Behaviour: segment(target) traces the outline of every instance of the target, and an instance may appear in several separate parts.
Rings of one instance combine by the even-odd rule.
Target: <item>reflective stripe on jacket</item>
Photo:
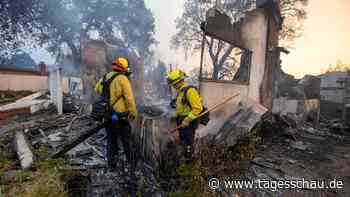
[[[178,91],[178,96],[176,100],[176,116],[178,117],[182,116],[183,117],[188,117],[193,120],[197,118],[199,116],[203,109],[201,98],[198,92],[195,88],[191,88],[187,90],[187,94],[186,97],[187,99],[184,99],[184,88],[188,87],[188,83],[184,83]],[[188,103],[184,102],[186,100],[188,101]]]
[[[114,111],[121,113],[127,112],[131,113],[134,117],[137,117],[137,110],[132,88],[131,84],[129,80],[125,75],[121,74],[120,74],[111,82],[110,87],[110,105],[114,105],[113,106]],[[97,84],[96,83],[95,90],[98,94],[102,94],[102,88],[103,90],[102,81],[104,79],[100,79],[98,83]],[[118,72],[109,72],[106,76],[106,81]]]

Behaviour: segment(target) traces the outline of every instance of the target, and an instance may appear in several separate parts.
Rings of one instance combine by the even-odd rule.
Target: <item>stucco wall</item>
[[[263,9],[258,9],[247,14],[243,24],[242,29],[243,42],[245,43],[245,47],[252,51],[252,58],[250,78],[249,84],[248,97],[254,100],[260,104],[260,89],[264,75],[266,52],[267,31],[268,27],[267,17],[265,15]]]
[[[19,91],[24,90],[34,91],[44,90],[48,90],[49,84],[48,76],[37,76],[27,75],[29,76],[18,74],[17,75],[11,74],[0,74],[0,90],[6,91],[7,90]],[[68,93],[69,91],[69,85],[68,78],[63,76],[62,81],[62,88],[64,93]]]
[[[234,111],[240,101],[247,99],[248,93],[248,86],[244,85],[228,83],[216,82],[207,82],[203,81],[201,84],[201,94],[203,99],[203,103],[205,103],[207,107],[211,107],[223,102],[225,99],[238,93],[240,93],[240,95],[216,110],[210,113],[211,120],[206,127],[201,127],[198,131],[198,135],[203,136],[209,133],[215,133],[221,128],[224,123],[228,118]]]
[[[48,77],[46,76],[30,76],[20,75],[4,74],[0,74],[0,90],[14,90],[12,91],[28,90],[33,91],[44,90],[48,89]]]
[[[202,96],[203,102],[204,103],[209,107],[213,106],[223,101],[224,99],[229,97],[237,93],[241,94],[226,105],[233,106],[234,106],[241,100],[247,98],[248,92],[248,86],[246,85],[242,85],[229,83],[211,82],[205,82],[205,81],[201,83],[201,92],[200,92]],[[231,108],[221,108],[220,112],[218,113],[218,117],[227,115],[230,112]]]

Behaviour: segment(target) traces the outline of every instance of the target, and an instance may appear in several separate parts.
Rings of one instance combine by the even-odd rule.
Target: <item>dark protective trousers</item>
[[[198,121],[194,121],[187,127],[179,129],[179,134],[180,140],[183,146],[184,150],[184,155],[185,159],[192,160],[194,155],[194,145],[195,135],[195,131],[198,127],[199,124]],[[177,123],[179,126],[184,118],[178,118],[177,121]]]
[[[106,128],[107,134],[107,158],[108,166],[112,168],[116,167],[118,153],[119,151],[118,143],[118,139],[122,142],[123,148],[127,159],[130,163],[132,158],[131,153],[131,126],[129,122],[129,121],[122,119],[120,120],[119,120],[117,124],[107,124]]]

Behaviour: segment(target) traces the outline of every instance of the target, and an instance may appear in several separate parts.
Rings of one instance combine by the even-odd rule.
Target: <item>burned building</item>
[[[135,97],[139,103],[143,103],[143,76],[144,70],[143,59],[138,55],[135,52],[127,50],[121,47],[109,44],[103,41],[95,40],[86,40],[82,42],[81,53],[82,75],[84,87],[84,93],[89,97],[93,96],[91,91],[98,79],[102,77],[105,73],[111,71],[111,63],[116,57],[121,56],[128,58],[130,64],[133,71],[132,80],[132,84],[135,90]]]
[[[321,79],[321,88],[320,92],[321,98],[321,110],[322,114],[326,117],[335,117],[341,119],[345,119],[350,120],[346,117],[349,112],[344,113],[346,108],[348,112],[349,104],[349,77],[349,73],[345,72],[329,72],[331,73],[326,73],[319,76]]]
[[[211,115],[215,120],[211,122],[216,125],[210,126],[201,130],[202,133],[213,132],[217,131],[232,114],[236,112],[237,107],[240,102],[248,102],[250,107],[257,113],[261,115],[268,111],[272,111],[273,93],[274,71],[278,68],[280,61],[279,32],[281,28],[282,22],[279,6],[279,1],[268,0],[266,1],[249,2],[243,9],[239,19],[232,22],[230,17],[217,9],[212,9],[207,12],[207,21],[201,25],[205,35],[203,38],[202,61],[200,71],[200,91],[205,103],[209,106],[213,106],[229,96],[239,92],[239,96],[222,108]],[[225,56],[232,57],[233,61],[228,60],[222,64],[219,69],[212,66],[212,64],[205,61],[206,57],[210,57],[210,48],[212,44],[206,41],[212,39],[225,43],[228,49],[232,49],[230,54],[223,54]],[[215,123],[221,122],[220,125]]]

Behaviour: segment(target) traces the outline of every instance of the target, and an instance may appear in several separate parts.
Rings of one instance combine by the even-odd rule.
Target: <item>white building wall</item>
[[[341,104],[344,102],[345,93],[344,84],[338,83],[338,82],[343,80],[347,77],[345,72],[335,72],[333,73],[328,73],[320,76],[321,80],[321,100],[329,101]]]
[[[46,76],[23,75],[8,74],[0,74],[0,90],[4,91],[9,90],[17,91],[26,90],[32,91],[47,90],[48,88],[48,77]]]
[[[259,9],[254,11],[247,14],[246,21],[242,28],[242,33],[244,42],[247,48],[252,51],[252,60],[250,77],[248,95],[249,98],[254,100],[260,104],[260,89],[264,75],[265,68],[267,36],[268,24],[268,19],[265,15],[263,9]]]
[[[235,98],[231,101],[226,104],[226,106],[221,108],[214,113],[212,115],[218,118],[224,118],[230,115],[230,112],[232,112],[234,108],[238,103],[238,102],[247,98],[248,94],[248,87],[247,85],[243,85],[228,83],[205,82],[201,82],[201,93],[203,101],[208,107],[210,107],[222,102],[227,98],[236,94],[239,93],[240,95]]]
[[[205,103],[207,107],[211,108],[216,105],[223,102],[225,99],[230,97],[238,93],[240,95],[234,98],[223,106],[212,112],[210,114],[211,119],[209,123],[206,127],[202,127],[197,131],[199,136],[203,136],[210,133],[215,133],[220,130],[224,123],[235,110],[239,102],[243,100],[247,100],[248,96],[248,85],[243,85],[228,83],[206,82],[201,82],[201,94],[203,99],[203,103]]]
[[[35,92],[37,91],[44,90],[48,90],[49,88],[49,77],[47,76],[24,75],[8,74],[0,74],[0,91],[5,91],[9,90],[14,91],[21,91],[26,90]],[[69,78],[67,77],[62,77],[62,89],[64,93],[68,93],[69,91]],[[82,84],[79,84],[79,89],[82,89]],[[79,79],[80,80],[79,78],[74,78],[75,80]]]

